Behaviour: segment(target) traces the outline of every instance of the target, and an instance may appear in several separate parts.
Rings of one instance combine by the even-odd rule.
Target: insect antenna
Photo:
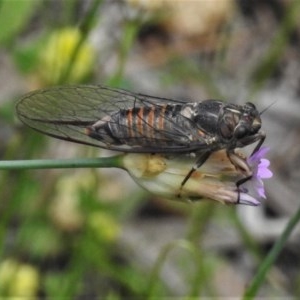
[[[278,101],[277,99],[276,101],[275,101],[270,104],[259,113],[259,115],[261,115],[266,111]]]

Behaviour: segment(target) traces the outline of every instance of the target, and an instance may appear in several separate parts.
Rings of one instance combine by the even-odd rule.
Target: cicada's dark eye
[[[247,102],[246,104],[245,102],[245,106],[252,109],[256,110],[256,106],[252,103],[251,102]]]
[[[245,105],[245,112],[250,115],[250,116],[254,118],[258,116],[259,114],[259,113],[256,108],[256,107],[253,103],[249,102],[248,101]]]
[[[248,134],[248,130],[246,126],[241,125],[237,127],[234,132],[234,136],[239,139],[243,138],[244,137]]]

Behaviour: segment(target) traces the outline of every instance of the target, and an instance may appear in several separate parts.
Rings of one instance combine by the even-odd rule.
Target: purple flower
[[[263,180],[264,179],[272,178],[273,174],[268,168],[270,164],[270,161],[264,157],[270,149],[266,147],[262,147],[247,159],[247,162],[252,171],[253,174],[251,178],[240,186],[240,203],[243,204],[253,205],[255,206],[259,205],[262,198],[266,199]]]

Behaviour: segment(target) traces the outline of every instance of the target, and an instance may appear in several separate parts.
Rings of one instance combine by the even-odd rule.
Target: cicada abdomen
[[[110,115],[108,115],[87,128],[87,134],[91,137],[113,145],[119,145],[126,144],[138,148],[142,146],[145,149],[150,149],[155,152],[159,152],[166,147],[175,151],[177,147],[184,147],[188,144],[192,145],[201,143],[205,145],[204,137],[206,139],[205,133],[201,129],[196,127],[193,118],[193,109],[197,104],[189,104],[183,105],[174,105],[170,104],[135,107],[126,110],[122,109]]]

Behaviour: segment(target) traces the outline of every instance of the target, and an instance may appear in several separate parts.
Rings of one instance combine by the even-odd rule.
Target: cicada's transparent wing
[[[169,105],[183,105],[187,102],[132,93],[125,90],[108,88],[102,86],[94,85],[78,86],[63,86],[35,91],[24,96],[18,103],[16,107],[18,116],[22,122],[36,130],[51,136],[61,139],[119,151],[132,152],[187,152],[193,150],[187,137],[189,133],[178,124],[170,116],[169,120],[167,114],[158,111],[162,107]],[[159,130],[157,128],[154,135],[153,123],[151,124],[146,119],[136,120],[136,123],[141,123],[143,127],[144,132],[150,132],[152,129],[152,137],[147,136],[142,136],[136,132],[131,133],[135,141],[134,145],[127,132],[132,131],[138,131],[134,123],[130,129],[126,119],[123,123],[119,115],[120,111],[129,111],[134,115],[134,109],[139,107],[148,108],[154,111],[154,106],[160,115],[156,115],[156,121],[164,118],[164,122],[169,125]],[[101,136],[98,138],[91,134],[89,128],[95,124],[102,123],[109,118],[111,127],[116,125],[122,138],[116,139],[119,143],[114,143],[111,135],[117,133],[101,131]],[[197,143],[197,149],[206,146],[205,141],[200,139]]]
[[[108,100],[100,102],[104,99],[103,93],[99,93],[99,88],[91,86],[81,87],[73,86],[67,87],[56,87],[48,89],[35,91],[24,96],[17,104],[16,108],[18,116],[23,123],[38,131],[57,138],[100,147],[104,147],[103,143],[92,139],[86,134],[86,128],[104,115]],[[111,110],[113,110],[113,104],[111,104]]]

